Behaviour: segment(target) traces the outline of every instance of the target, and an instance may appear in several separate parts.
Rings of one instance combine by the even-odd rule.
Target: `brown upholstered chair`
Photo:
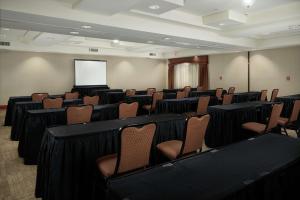
[[[99,96],[91,96],[93,97],[89,96],[84,96],[83,101],[84,104],[87,105],[98,105],[99,103]]]
[[[233,95],[234,94],[225,94],[223,97],[223,103],[221,104],[226,105],[227,105],[232,103]]]
[[[279,89],[273,89],[271,96],[271,97],[270,101],[273,102],[275,101],[278,95],[279,91]]]
[[[185,92],[185,97],[188,97],[191,90],[191,87],[190,86],[186,86],[183,88],[183,92]]]
[[[66,92],[65,95],[65,99],[68,99],[66,100],[71,99],[78,99],[79,97],[79,93],[77,92]]]
[[[125,103],[121,103],[119,106],[119,119],[125,119],[131,117],[136,117],[139,104],[137,103],[139,102],[134,102],[129,104]]]
[[[260,101],[266,101],[267,97],[267,92],[269,91],[265,90],[261,90],[261,94]]]
[[[150,115],[156,108],[157,101],[162,100],[163,98],[163,92],[154,92],[152,96],[152,104],[148,105],[144,105],[143,108],[147,110],[149,114]]]
[[[198,101],[197,112],[197,114],[202,114],[207,113],[207,109],[209,104],[210,98],[210,96],[201,96]]]
[[[120,149],[118,153],[104,156],[97,159],[96,163],[99,170],[105,178],[109,178],[109,177],[128,172],[138,169],[146,167],[149,165],[150,152],[153,139],[156,130],[156,126],[153,122],[145,125],[138,125],[126,127],[121,130],[120,137]]]
[[[181,99],[185,98],[186,93],[183,91],[178,91],[176,94],[176,99]]]
[[[235,87],[230,87],[228,90],[228,94],[234,94],[235,90]]]
[[[58,108],[62,108],[63,102],[63,98],[56,98],[54,99],[50,98],[46,98],[44,99],[43,100],[43,108],[46,109]]]
[[[136,90],[134,89],[127,89],[125,93],[126,96],[134,96],[136,92]]]
[[[66,113],[67,111],[67,124],[69,125],[74,124],[87,123],[91,121],[91,118],[93,110],[93,106],[91,105],[86,105],[82,106],[72,106],[68,107]]]
[[[185,137],[183,141],[179,140],[172,140],[164,142],[161,143],[157,145],[157,148],[167,157],[171,160],[173,160],[181,156],[182,156],[196,152],[201,152],[203,142],[207,127],[210,119],[210,115],[205,115],[199,118],[197,117],[191,117],[186,123],[186,130]]]
[[[147,95],[151,96],[156,92],[156,88],[147,88]]]
[[[294,129],[299,136],[299,127],[295,127],[294,124],[298,119],[300,111],[300,100],[296,100],[294,103],[293,109],[291,114],[289,118],[280,117],[278,120],[278,124],[284,129],[284,132],[287,136],[288,134],[286,129],[289,128]]]
[[[203,91],[203,87],[202,86],[198,86],[197,89],[197,91]]]
[[[274,104],[272,110],[271,115],[268,121],[267,125],[255,122],[248,122],[243,124],[242,127],[243,128],[247,130],[251,131],[258,134],[263,134],[267,133],[277,126],[278,125],[278,121],[280,117],[281,112],[283,108],[283,104]]]
[[[34,93],[30,96],[32,97],[32,101],[37,102],[42,102],[44,98],[47,98],[48,97],[48,93]]]
[[[223,88],[217,88],[216,91],[216,96],[220,102],[222,100]]]

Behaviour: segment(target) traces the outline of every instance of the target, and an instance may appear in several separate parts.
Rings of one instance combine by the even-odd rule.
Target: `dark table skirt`
[[[110,88],[106,85],[92,85],[90,86],[74,86],[71,91],[74,92],[79,92],[80,96],[81,97],[88,96],[92,96],[94,91],[95,90],[99,90],[108,89]]]
[[[288,118],[289,118],[292,112],[293,107],[294,103],[294,101],[299,100],[300,100],[300,94],[296,94],[298,95],[292,95],[288,96],[278,97],[276,98],[276,102],[280,102],[284,103],[283,111],[282,112],[282,116]]]
[[[253,101],[258,101],[260,100],[261,92],[245,92],[241,93],[235,93],[233,98],[233,102],[235,103],[239,103]]]

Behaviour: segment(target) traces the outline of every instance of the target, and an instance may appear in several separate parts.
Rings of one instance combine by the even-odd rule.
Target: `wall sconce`
[[[224,78],[221,76],[219,76],[219,79],[222,80]]]
[[[287,81],[290,81],[291,78],[289,74],[286,78]]]

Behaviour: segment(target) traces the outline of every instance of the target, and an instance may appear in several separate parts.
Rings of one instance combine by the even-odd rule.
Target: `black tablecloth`
[[[124,101],[125,97],[125,93],[121,91],[117,92],[117,91],[113,92],[109,92],[103,93],[102,98],[102,103],[105,104],[109,104],[118,103]]]
[[[34,102],[30,101],[31,102],[16,102],[14,107],[12,124],[11,133],[11,139],[14,140],[19,140],[19,137],[24,126],[24,121],[26,112],[29,110],[42,109],[43,107],[42,103],[38,102]],[[73,99],[71,100],[64,100],[63,105],[64,106],[66,106],[78,104],[82,104],[82,100],[80,99]]]
[[[118,178],[109,181],[110,194],[115,197],[114,200],[202,200],[277,200],[300,199],[299,187],[300,183],[300,141],[295,139],[279,135],[269,134],[257,138],[253,140],[248,140],[232,145],[226,147],[217,151],[212,151],[176,161],[169,165],[165,165]]]
[[[87,96],[91,96],[93,95],[93,91],[96,90],[108,89],[110,88],[106,85],[91,85],[89,86],[75,86],[72,88],[72,92],[79,92],[81,98],[82,97]]]
[[[206,90],[204,91],[191,91],[189,94],[190,97],[194,97],[207,96],[215,96],[216,94],[216,90]],[[226,90],[223,90],[223,94],[222,92],[223,95],[226,94]]]
[[[99,96],[100,100],[100,103],[103,104],[114,103],[118,103],[116,102],[110,102],[108,98],[107,93],[114,92],[123,93],[123,90],[121,89],[100,89],[96,90],[93,90],[92,95],[96,95]]]
[[[163,89],[163,92],[166,93],[178,93],[176,92],[181,91],[184,89],[180,88],[182,89]],[[197,88],[191,88],[191,91],[197,91]]]
[[[253,101],[258,101],[260,100],[261,92],[257,92],[254,91],[252,92],[235,93],[234,95],[233,100],[234,103],[239,103]]]
[[[34,110],[30,110],[26,113],[25,120],[24,130],[21,131],[18,148],[19,156],[24,158],[24,164],[36,164],[38,154],[43,136],[46,128],[48,127],[52,127],[66,124],[67,118],[65,108],[59,109],[48,109]],[[105,105],[100,105],[94,106],[94,108],[91,121],[97,121],[117,119],[118,117],[118,104],[107,104]]]
[[[152,96],[150,95],[136,95],[132,96],[126,96],[125,98],[125,102],[127,103],[138,102],[139,104],[138,113],[137,113],[138,115],[147,114],[148,112],[147,110],[143,109],[143,106],[146,105],[151,105],[152,101]]]
[[[300,100],[300,94],[295,95],[285,96],[284,96],[276,98],[276,102],[283,102],[284,104],[283,110],[282,112],[282,116],[289,118],[292,112],[293,107],[295,99],[296,100]]]
[[[211,117],[209,127],[207,132],[205,136],[205,141],[207,146],[212,147],[216,147],[226,145],[244,139],[242,125],[243,123],[252,121],[255,122],[261,122],[265,123],[266,118],[269,117],[272,107],[270,102],[253,101],[253,102],[238,103],[234,104],[226,105],[220,105],[208,107],[208,112]]]
[[[45,200],[74,200],[91,199],[92,191],[92,182],[94,179],[96,167],[95,161],[98,157],[117,152],[118,146],[118,142],[119,128],[131,124],[143,123],[153,121],[157,123],[157,130],[154,139],[151,157],[155,156],[156,144],[171,139],[182,139],[185,122],[184,115],[169,114],[167,115],[160,115],[142,116],[134,118],[130,118],[125,120],[114,120],[90,123],[85,125],[78,125],[64,126],[46,129],[42,142],[38,162],[37,178],[36,187],[36,196],[41,197]]]

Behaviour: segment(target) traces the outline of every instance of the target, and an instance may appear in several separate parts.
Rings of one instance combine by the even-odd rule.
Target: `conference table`
[[[107,98],[106,94],[110,92],[119,92],[123,93],[123,90],[121,89],[99,89],[97,90],[93,90],[92,92],[92,96],[99,96],[100,101],[99,103],[103,104],[107,104],[109,103]]]
[[[132,124],[140,124],[148,122],[155,122],[157,127],[153,142],[153,146],[151,152],[151,162],[155,162],[156,150],[156,144],[173,139],[183,139],[183,135],[185,124],[185,116],[176,114],[165,114],[161,115],[142,116],[121,120],[111,120],[95,122],[84,124],[65,126],[60,126],[46,129],[42,142],[39,154],[38,162],[36,188],[36,197],[41,197],[45,200],[71,200],[92,199],[93,192],[93,181],[97,171],[95,162],[97,158],[109,154],[116,153],[119,147],[118,140],[120,135],[118,130],[122,127]]]
[[[267,134],[218,149],[214,149],[208,152],[166,163],[162,165],[127,175],[112,179],[108,181],[109,199],[114,200],[201,200],[255,200],[253,199],[268,200],[300,199],[299,187],[300,183],[300,140],[276,134]]]
[[[25,102],[16,102],[14,106],[12,117],[11,137],[11,139],[16,141],[19,140],[19,137],[21,133],[22,128],[24,125],[24,119],[25,115],[28,110],[41,109],[43,108],[43,104],[40,102],[27,101]],[[64,100],[63,102],[63,105],[64,107],[72,105],[83,104],[82,99],[72,99],[68,100]]]
[[[245,138],[244,132],[242,128],[242,124],[248,122],[257,122],[266,123],[266,118],[270,116],[271,111],[272,107],[272,102],[255,101],[251,101],[253,102],[236,103],[228,105],[224,105],[208,106],[208,112],[211,117],[207,133],[206,132],[205,139],[206,145],[210,147],[217,147],[233,143],[241,140]]]
[[[79,92],[80,96],[81,97],[88,96],[92,96],[94,91],[97,90],[103,90],[108,89],[110,88],[106,85],[88,85],[84,86],[73,86],[72,90],[70,91],[73,92]]]
[[[52,127],[62,125],[66,125],[67,121],[66,110],[64,107],[59,109],[46,109],[32,110],[28,110],[25,116],[23,129],[20,132],[19,142],[18,149],[19,156],[24,158],[24,164],[30,164],[28,165],[36,164],[39,151],[43,136],[46,129]],[[104,105],[98,105],[94,106],[93,112],[92,114],[91,121],[99,121],[117,119],[118,117],[118,104],[108,104]]]
[[[294,101],[299,100],[300,100],[300,94],[294,94],[296,95],[291,95],[287,96],[277,97],[275,101],[278,102],[280,102],[284,103],[283,111],[282,112],[282,116],[285,117],[289,118],[292,112],[293,106],[294,105]]]
[[[195,91],[191,91],[189,94],[190,97],[194,97],[207,96],[215,96],[216,94],[216,90],[214,89],[215,90],[211,90]],[[223,90],[222,95],[226,94],[228,92],[225,90]]]
[[[233,100],[234,103],[239,103],[253,101],[258,101],[260,100],[261,92],[255,91],[251,91],[253,92],[248,92],[234,93]]]
[[[119,103],[123,101],[124,101],[125,97],[125,92],[121,91],[114,91],[110,92],[105,92],[102,96],[102,103],[105,104],[110,104]]]

